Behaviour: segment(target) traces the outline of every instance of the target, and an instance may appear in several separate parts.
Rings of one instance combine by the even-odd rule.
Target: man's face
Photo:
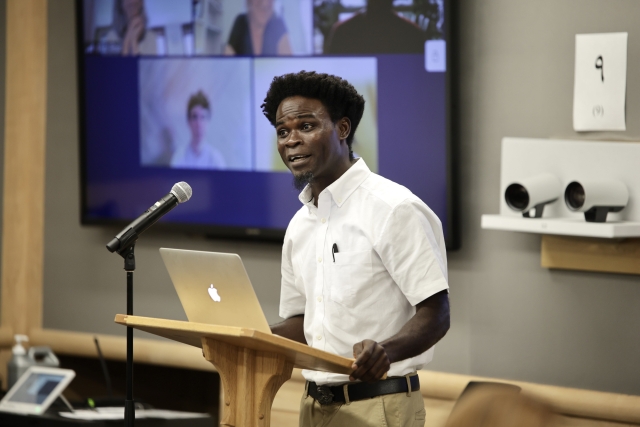
[[[199,142],[204,139],[210,118],[210,114],[209,110],[199,105],[196,105],[190,110],[188,118],[188,122],[190,129],[193,142]]]
[[[341,174],[345,165],[349,163],[349,150],[345,140],[350,130],[350,122],[345,118],[334,123],[325,107],[319,100],[297,96],[284,99],[278,107],[276,114],[277,147],[283,161],[296,177],[311,173],[314,180],[331,182]]]

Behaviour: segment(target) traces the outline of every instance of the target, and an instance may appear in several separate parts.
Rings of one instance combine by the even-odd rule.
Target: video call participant
[[[350,376],[305,370],[306,391],[301,400],[300,426],[414,426],[417,419],[424,419],[424,405],[416,372],[432,359],[433,347],[449,329],[449,309],[446,254],[441,222],[428,206],[406,188],[371,172],[363,160],[354,158],[350,147],[364,110],[364,99],[347,81],[335,76],[303,71],[274,78],[262,107],[263,113],[276,129],[278,150],[283,161],[292,172],[302,206],[289,223],[283,243],[280,316],[286,320],[272,327],[272,332],[322,350],[356,359]]]
[[[174,154],[171,160],[171,167],[176,168],[201,169],[224,169],[226,165],[221,153],[210,144],[206,142],[206,137],[211,115],[211,110],[208,98],[201,90],[189,97],[187,108],[187,120],[191,135],[189,143],[179,148]]]
[[[328,38],[325,42],[324,53],[333,54],[360,53],[423,53],[426,39],[426,32],[412,22],[396,14],[393,10],[393,0],[368,0],[365,12],[357,13],[351,18],[342,22],[337,22],[332,29]]]
[[[273,8],[274,0],[247,0],[247,13],[238,15],[233,25],[228,42],[225,48],[225,55],[251,55],[255,56],[264,55],[291,55],[292,51],[286,26],[283,20],[275,14]]]
[[[97,41],[94,51],[103,54],[117,54],[128,55],[151,54],[155,53],[156,47],[156,41],[154,35],[150,32],[146,31],[146,24],[147,20],[145,12],[143,0],[116,0],[114,3],[112,28]]]

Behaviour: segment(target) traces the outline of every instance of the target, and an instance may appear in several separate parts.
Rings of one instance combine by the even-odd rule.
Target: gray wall
[[[436,353],[434,369],[630,393],[640,394],[640,375],[636,365],[640,351],[640,342],[637,338],[640,319],[636,301],[640,300],[640,281],[637,276],[551,271],[540,268],[540,236],[526,234],[480,230],[481,213],[498,213],[500,140],[503,136],[581,138],[593,135],[578,135],[572,129],[574,34],[579,33],[629,31],[627,111],[627,132],[612,136],[639,139],[640,87],[636,77],[640,69],[638,18],[640,14],[640,2],[629,0],[587,0],[485,1],[469,0],[460,2],[460,73],[458,81],[460,88],[460,188],[463,249],[450,256],[451,297],[453,306],[453,328]]]
[[[640,394],[640,372],[635,365],[640,356],[639,321],[640,284],[637,276],[551,271],[540,268],[540,236],[480,230],[480,214],[498,212],[500,138],[507,136],[536,137],[585,137],[572,132],[574,33],[629,31],[629,51],[627,115],[629,131],[613,135],[639,138],[640,88],[636,78],[640,70],[638,21],[640,4],[637,0],[459,0],[460,18],[459,79],[460,182],[462,249],[449,255],[452,310],[452,328],[437,349],[431,369],[636,394]],[[79,226],[78,127],[73,8],[71,0],[50,1],[49,89],[45,251],[44,327],[122,335],[124,330],[112,322],[114,314],[125,312],[125,276],[120,258],[105,251],[104,244],[119,230]],[[187,235],[148,232],[137,246],[138,269],[135,280],[135,314],[185,319],[179,303],[156,249],[161,246],[235,252],[242,256],[270,321],[277,320],[280,249],[277,245],[215,241]]]

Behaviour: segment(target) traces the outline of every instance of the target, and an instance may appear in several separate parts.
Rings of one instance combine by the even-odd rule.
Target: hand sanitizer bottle
[[[10,389],[27,369],[34,364],[32,359],[28,357],[26,350],[22,345],[22,342],[28,341],[28,336],[18,334],[14,336],[16,343],[12,349],[12,356],[7,365],[7,369],[8,373],[7,378],[8,383],[6,389]]]

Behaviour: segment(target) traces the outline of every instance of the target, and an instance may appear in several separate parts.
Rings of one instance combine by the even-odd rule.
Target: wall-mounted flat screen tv
[[[164,217],[158,225],[223,237],[250,237],[260,239],[281,239],[291,217],[301,206],[289,172],[277,153],[275,131],[260,109],[273,76],[304,70],[337,75],[349,81],[366,100],[365,113],[352,142],[355,155],[364,159],[371,170],[405,186],[427,203],[441,219],[449,246],[453,241],[449,101],[449,8],[445,0],[77,0],[81,120],[82,224],[124,224],[139,216],[177,182],[186,180],[193,189],[193,197]]]

